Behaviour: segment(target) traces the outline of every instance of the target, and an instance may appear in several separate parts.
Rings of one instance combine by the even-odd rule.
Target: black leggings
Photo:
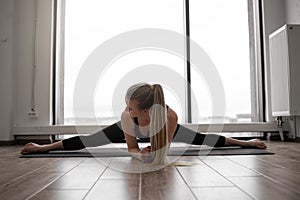
[[[113,143],[125,142],[125,138],[124,133],[121,128],[121,123],[120,121],[103,129],[93,134],[85,136],[77,136],[70,138],[62,140],[63,145],[65,150],[77,150],[82,149],[86,147],[94,147],[103,145]],[[214,147],[220,147],[224,146],[225,142],[225,137],[220,135],[212,134],[202,134],[194,131],[183,126],[178,124],[176,131],[173,138],[173,142],[181,142],[189,144],[198,145],[206,145]],[[147,142],[150,140],[141,139],[141,141]]]

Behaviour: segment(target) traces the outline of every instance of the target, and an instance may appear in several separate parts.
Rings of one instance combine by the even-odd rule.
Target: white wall
[[[15,108],[16,106],[15,126],[27,126],[46,125],[50,125],[50,94],[51,82],[50,80],[51,64],[51,0],[37,0],[37,7],[36,54],[35,89],[35,108],[39,118],[31,118],[27,115],[31,108],[31,97],[33,70],[33,39],[35,4],[35,0],[16,0],[15,15],[17,27],[17,39],[18,43],[14,53],[17,55],[17,61],[16,65],[17,73],[15,74],[16,78],[16,92],[17,98]]]
[[[13,111],[14,91],[14,80],[13,76],[14,70],[14,61],[13,57],[14,41],[13,35],[14,15],[14,1],[8,0],[1,0],[0,3],[0,103],[0,141],[5,141],[12,140]]]
[[[287,9],[286,16],[286,22],[289,24],[300,24],[300,0],[286,0],[286,11]]]
[[[0,141],[6,141],[13,140],[13,126],[26,126],[47,125],[51,125],[50,116],[50,94],[51,84],[50,80],[51,62],[51,20],[52,0],[37,0],[37,23],[36,62],[37,66],[36,73],[35,101],[38,118],[34,119],[28,116],[31,106],[31,90],[33,59],[33,33],[35,0],[0,0],[0,95],[1,102],[0,105]]]

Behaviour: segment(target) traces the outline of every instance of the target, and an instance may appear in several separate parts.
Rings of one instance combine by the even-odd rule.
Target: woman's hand
[[[145,152],[143,151],[150,152],[151,150],[151,146],[148,146],[144,148],[140,151]]]
[[[151,148],[152,147],[148,146],[144,148],[139,152],[141,157],[141,160],[146,163],[150,163],[152,161],[151,156]]]

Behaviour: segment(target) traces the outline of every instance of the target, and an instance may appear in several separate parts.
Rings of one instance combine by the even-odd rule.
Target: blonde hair
[[[160,84],[156,84],[152,85],[145,83],[142,83],[131,86],[128,90],[126,96],[127,100],[134,100],[137,102],[139,109],[149,109],[150,117],[150,125],[149,129],[151,146],[152,164],[166,164],[167,162],[168,143],[167,120],[167,113],[164,96],[163,90]]]

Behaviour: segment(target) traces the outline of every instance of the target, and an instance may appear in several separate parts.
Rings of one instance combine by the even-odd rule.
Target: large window
[[[189,0],[189,14],[187,18],[185,0],[154,0],[150,1],[130,0],[112,0],[108,1],[90,0],[65,0],[64,19],[64,50],[63,54],[64,60],[63,66],[64,70],[63,116],[64,124],[93,124],[90,113],[86,112],[88,106],[83,101],[75,117],[73,104],[76,81],[83,64],[96,49],[111,38],[125,32],[143,28],[155,28],[171,30],[183,35],[186,35],[186,27],[189,23],[191,40],[195,42],[204,50],[214,63],[220,75],[224,87],[226,104],[225,117],[226,122],[250,122],[253,117],[252,109],[256,105],[251,102],[250,78],[251,76],[250,69],[248,7],[248,0]],[[102,77],[98,80],[94,96],[94,111],[97,118],[98,124],[110,124],[118,120],[125,103],[123,98],[114,99],[114,93],[119,84],[128,74],[141,67],[155,65],[166,66],[186,79],[186,70],[187,66],[185,60],[169,52],[157,49],[134,49],[120,56],[112,61]],[[192,123],[210,123],[211,119],[221,117],[212,115],[213,106],[209,86],[205,83],[205,79],[191,67],[191,86],[196,98],[191,100]],[[187,122],[187,103],[186,99],[191,98],[187,95],[185,82],[179,79],[180,85],[176,91],[163,84],[167,103],[179,114],[179,122]],[[186,40],[178,41],[186,53],[193,49],[187,49]],[[140,78],[134,78],[133,82],[140,82]],[[170,74],[165,74],[167,80]],[[186,19],[191,19],[187,23]]]
[[[252,117],[251,110],[250,63],[249,31],[248,8],[248,0],[190,0],[190,35],[191,39],[201,46],[211,59],[220,75],[223,85],[225,93],[225,122],[230,122],[245,121],[250,122]],[[211,104],[212,100],[208,89],[210,85],[205,84],[202,77],[192,68],[191,77],[192,88],[195,93],[196,100],[192,102],[192,106],[198,104],[198,110],[192,109],[192,112],[197,112],[199,118],[193,117],[192,120],[193,123],[204,122],[208,122],[213,118],[221,117],[212,115],[212,109],[214,105]],[[197,114],[192,113],[194,117]]]
[[[147,28],[168,29],[184,35],[184,6],[182,0],[153,0],[149,1],[131,0],[111,0],[107,1],[91,0],[66,0],[65,5],[65,25],[64,80],[64,124],[92,124],[91,113],[87,112],[89,106],[83,102],[80,108],[73,108],[73,97],[76,83],[76,79],[84,62],[93,51],[111,38],[125,32],[137,29]],[[119,119],[120,114],[125,107],[124,97],[116,99],[113,95],[119,83],[127,74],[140,67],[147,65],[161,65],[171,68],[184,78],[185,66],[185,61],[179,57],[158,49],[132,49],[132,52],[127,52],[127,54],[114,59],[106,71],[104,76],[99,77],[97,88],[94,95],[94,111],[97,118],[98,124],[109,124]],[[179,102],[176,94],[165,85],[165,92],[166,100],[171,107],[178,111],[180,121],[182,121],[183,114],[185,107],[184,102]],[[139,76],[145,75],[139,72],[135,72],[132,82],[140,82]],[[178,89],[184,91],[184,82]],[[182,40],[180,44],[184,50],[184,40]],[[79,109],[75,117],[74,113],[74,109]],[[121,105],[116,108],[112,105]],[[155,77],[152,78],[155,82]],[[166,79],[168,78],[166,73]]]

